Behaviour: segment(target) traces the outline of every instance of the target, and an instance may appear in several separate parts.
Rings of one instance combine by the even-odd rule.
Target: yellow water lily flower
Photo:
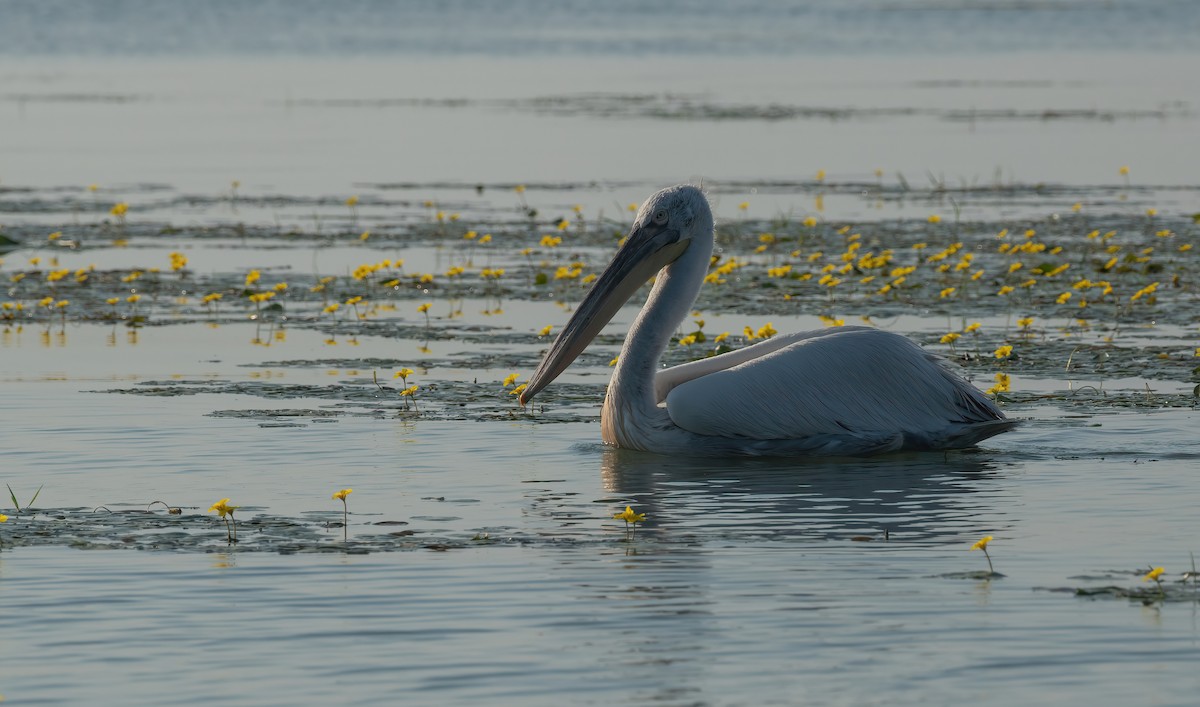
[[[224,498],[211,506],[209,510],[211,512],[217,512],[223,519],[228,515],[232,515],[232,512],[241,507],[228,505],[230,500],[229,498]]]
[[[8,516],[3,514],[0,514],[0,523],[2,523],[7,522],[8,518]]]
[[[1155,567],[1145,575],[1142,579],[1144,581],[1150,581],[1152,580],[1157,581],[1158,579],[1165,571],[1163,567]]]
[[[1005,345],[997,348],[994,352],[995,357],[998,359],[1008,359],[1012,354],[1014,348],[1010,345]]]
[[[345,501],[347,496],[353,492],[353,489],[347,488],[346,489],[342,489],[334,493],[331,498],[339,500]]]
[[[514,384],[519,377],[519,373],[513,373],[503,378],[503,387],[507,387]]]
[[[635,513],[631,507],[627,505],[626,509],[622,513],[616,514],[612,517],[615,519],[621,519],[628,523],[635,523],[643,522],[646,517],[645,513]]]
[[[978,550],[986,550],[987,546],[990,541],[995,539],[990,535],[984,537],[972,545],[971,551]]]

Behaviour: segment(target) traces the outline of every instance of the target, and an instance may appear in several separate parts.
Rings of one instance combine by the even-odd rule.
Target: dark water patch
[[[295,99],[288,102],[288,106],[311,106],[352,109],[374,108],[505,109],[554,116],[712,122],[723,121],[749,121],[772,122],[808,120],[833,121],[863,121],[915,117],[954,122],[1046,122],[1051,121],[1106,122],[1145,120],[1194,120],[1195,112],[1184,102],[1139,109],[1058,108],[1050,106],[1035,110],[1012,108],[937,108],[922,106],[865,107],[859,106],[820,106],[778,103],[741,103],[716,101],[702,94],[654,93],[581,93],[514,99],[425,98],[380,97],[372,98]]]

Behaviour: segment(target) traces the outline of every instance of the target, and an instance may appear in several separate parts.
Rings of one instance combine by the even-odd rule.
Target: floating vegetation
[[[161,396],[212,394],[313,401],[290,410],[213,411],[275,425],[343,415],[417,415],[434,419],[524,418],[550,422],[595,418],[604,382],[623,335],[605,334],[580,360],[579,372],[595,371],[596,382],[554,386],[530,411],[518,407],[504,376],[533,369],[557,320],[545,316],[515,325],[505,309],[555,305],[564,317],[587,289],[627,230],[630,213],[619,203],[590,215],[583,205],[612,184],[363,185],[356,196],[302,197],[249,193],[237,182],[222,195],[183,195],[163,185],[139,185],[119,194],[99,188],[3,188],[0,210],[8,214],[0,276],[8,285],[0,306],[0,346],[34,334],[47,346],[67,345],[70,327],[91,323],[126,329],[133,345],[140,327],[254,324],[253,345],[285,348],[290,332],[315,332],[336,355],[283,359],[244,366],[362,372],[325,383],[284,384],[254,380],[150,380],[97,392]],[[781,317],[817,316],[827,326],[864,323],[887,327],[918,312],[923,324],[902,331],[957,364],[1005,405],[1098,408],[1194,407],[1200,399],[1199,227],[1195,214],[1159,205],[1192,198],[1198,189],[1138,186],[1124,165],[1113,172],[1121,183],[1084,187],[1004,182],[951,184],[931,174],[926,187],[876,172],[876,181],[839,180],[821,170],[810,180],[705,183],[712,194],[738,197],[718,226],[718,250],[696,307],[695,331],[681,331],[663,359],[669,365],[724,352],[775,334]],[[824,199],[838,194],[870,210],[882,204],[922,205],[925,214],[889,219],[838,218],[825,211]],[[406,358],[354,357],[351,348],[367,338],[417,342],[417,354]],[[768,218],[754,218],[756,193],[795,204]],[[276,212],[275,224],[227,219],[233,207],[249,215]],[[998,205],[1024,204],[1026,214],[982,218]],[[198,225],[176,226],[171,217],[181,211],[203,214]],[[740,318],[728,331],[705,331],[705,320]],[[402,376],[388,387],[389,372],[421,369],[419,384]],[[92,254],[131,263],[118,267],[86,264]],[[297,252],[311,252],[312,268],[290,264]],[[344,264],[321,269],[320,259],[328,250]]]
[[[1200,604],[1200,589],[1196,583],[1200,576],[1194,568],[1174,577],[1168,576],[1162,567],[1155,567],[1148,570],[1111,570],[1098,575],[1076,577],[1072,579],[1095,581],[1108,581],[1139,578],[1144,584],[1131,586],[1116,584],[1107,584],[1098,586],[1037,588],[1042,591],[1069,593],[1081,598],[1104,599],[1122,599],[1146,605],[1177,603]]]

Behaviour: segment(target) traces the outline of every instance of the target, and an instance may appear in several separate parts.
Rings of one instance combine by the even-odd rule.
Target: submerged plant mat
[[[0,530],[0,552],[22,547],[41,546],[63,546],[88,550],[126,549],[187,552],[215,552],[235,549],[240,552],[269,552],[285,554],[308,552],[362,553],[425,549],[444,550],[497,541],[487,532],[446,534],[410,526],[410,521],[378,519],[352,522],[354,528],[348,541],[343,541],[342,512],[313,512],[301,517],[289,518],[260,513],[237,519],[237,541],[229,542],[224,521],[215,515],[185,510],[180,514],[115,507],[115,511],[105,506],[99,509],[71,508],[28,511],[10,519]],[[521,542],[513,536],[500,536],[505,543]]]
[[[1146,572],[1145,568],[1138,570],[1109,570],[1092,575],[1072,577],[1072,580],[1091,582],[1110,582],[1106,584],[1091,584],[1087,586],[1039,587],[1038,590],[1061,593],[1067,593],[1081,598],[1126,600],[1148,605],[1163,603],[1183,603],[1200,604],[1200,590],[1194,578],[1194,571],[1182,579],[1164,579],[1160,585],[1150,582],[1140,581]]]

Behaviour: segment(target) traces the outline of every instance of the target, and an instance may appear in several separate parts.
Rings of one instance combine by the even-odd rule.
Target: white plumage
[[[669,454],[769,455],[865,455],[905,449],[951,449],[971,446],[1014,425],[988,397],[950,370],[944,361],[903,336],[868,327],[842,327],[780,336],[739,350],[663,370],[657,364],[675,329],[690,311],[708,268],[713,244],[713,219],[706,198],[698,188],[686,184],[658,192],[642,205],[628,238],[549,349],[521,396],[526,402],[566,368],[640,286],[658,272],[653,289],[628,334],[601,411],[603,441],[616,446]]]

